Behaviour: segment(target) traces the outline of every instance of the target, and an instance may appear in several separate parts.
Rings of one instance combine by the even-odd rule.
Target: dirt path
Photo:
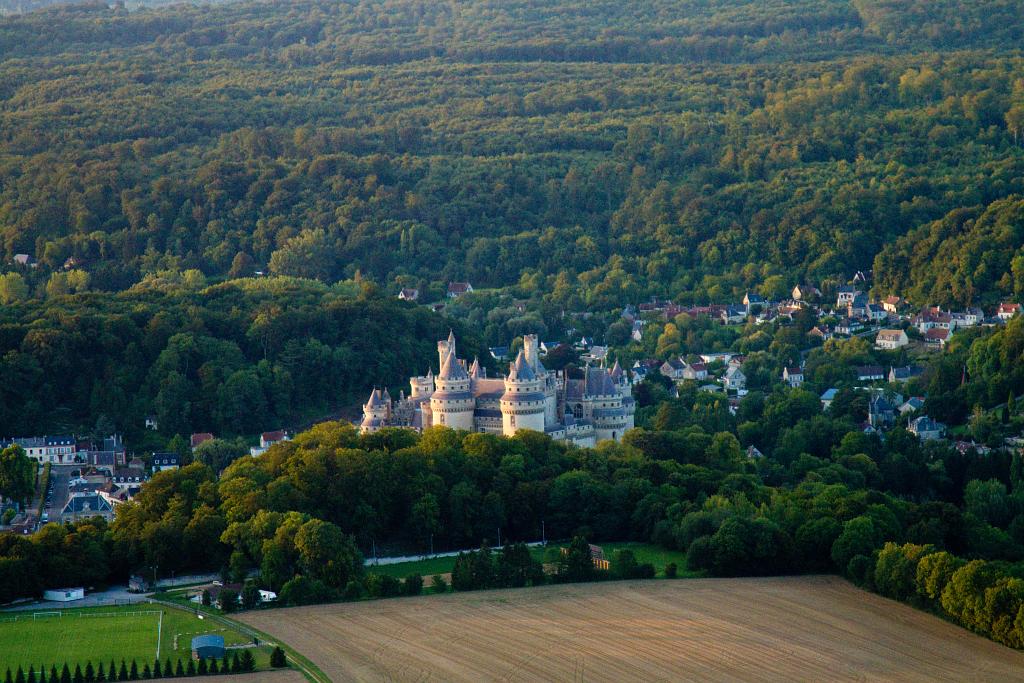
[[[306,679],[300,672],[290,669],[284,669],[280,670],[256,672],[251,674],[236,674],[224,676],[208,676],[201,679],[206,683],[305,683]]]
[[[240,618],[290,644],[315,662],[332,680],[473,681],[1024,681],[1024,655],[986,640],[928,614],[860,590],[836,577],[784,577],[761,579],[707,579],[590,584],[457,594],[254,612]]]

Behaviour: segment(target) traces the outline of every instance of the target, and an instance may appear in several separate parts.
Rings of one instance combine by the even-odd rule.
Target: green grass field
[[[175,663],[179,657],[184,661],[190,656],[191,638],[197,635],[211,633],[224,636],[227,645],[247,643],[249,639],[242,634],[210,620],[200,620],[192,613],[158,605],[138,605],[125,607],[76,608],[59,610],[60,616],[29,612],[0,612],[0,676],[9,668],[13,671],[19,666],[25,669],[31,664],[38,670],[42,664],[48,670],[52,664],[60,668],[66,661],[70,667],[90,661],[94,664],[137,660],[140,670],[144,663],[152,664],[157,655],[158,635],[160,660],[165,662],[169,658]],[[262,663],[267,658],[261,652],[256,661]]]
[[[632,550],[640,563],[650,562],[654,565],[658,576],[664,577],[664,567],[669,563],[673,562],[677,565],[678,577],[690,577],[701,575],[686,569],[686,552],[670,550],[652,544],[628,542],[600,543],[607,558],[611,559],[616,550],[625,549]],[[412,574],[419,574],[423,576],[450,573],[455,563],[455,557],[436,557],[423,560],[367,567],[367,572],[403,578]],[[530,547],[531,554],[539,561],[545,561],[546,553],[557,552],[559,548],[567,544],[550,544],[547,550],[539,547]]]

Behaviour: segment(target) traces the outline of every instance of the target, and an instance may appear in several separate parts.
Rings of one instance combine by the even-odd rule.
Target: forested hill
[[[210,278],[259,270],[332,282],[361,273],[388,287],[417,286],[433,299],[448,280],[471,280],[476,287],[518,285],[522,296],[545,293],[560,308],[573,296],[589,309],[605,309],[657,293],[695,302],[738,296],[749,287],[775,297],[803,277],[821,284],[873,266],[877,253],[889,247],[899,268],[878,277],[892,291],[913,287],[921,272],[897,258],[912,245],[898,240],[967,209],[974,216],[1024,190],[1024,63],[1019,52],[1024,10],[1019,2],[835,0],[590,1],[345,2],[307,1],[186,5],[134,11],[95,5],[62,7],[0,19],[0,261],[29,253],[41,266],[26,274],[32,294],[41,295],[52,272],[65,266],[89,271],[91,289],[123,290],[155,271],[198,269]],[[972,272],[972,303],[990,303],[1014,289],[1002,273]]]
[[[410,376],[437,367],[436,342],[449,334],[448,322],[426,309],[379,296],[371,285],[349,282],[329,286],[313,281],[290,278],[240,279],[208,287],[196,270],[177,276],[171,273],[150,277],[128,290],[115,294],[85,292],[0,307],[0,436],[17,436],[65,431],[86,434],[123,430],[140,451],[151,437],[150,449],[162,449],[167,435],[209,431],[222,435],[252,434],[283,427],[293,428],[365,399],[372,385],[391,387],[397,395]],[[456,326],[460,353],[494,369],[492,361],[473,335]],[[142,429],[147,415],[157,417],[164,439]]]

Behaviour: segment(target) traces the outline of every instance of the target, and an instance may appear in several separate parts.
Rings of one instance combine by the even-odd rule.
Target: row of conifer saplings
[[[128,665],[123,659],[118,667],[112,659],[106,670],[102,662],[96,667],[89,661],[84,668],[78,663],[72,671],[66,662],[60,671],[52,665],[48,674],[43,666],[38,673],[32,665],[26,673],[20,665],[14,674],[7,668],[4,683],[94,683],[202,676],[247,673],[255,670],[256,662],[251,650],[246,649],[235,653],[229,658],[227,653],[220,662],[213,658],[195,661],[190,658],[185,663],[179,658],[174,666],[169,657],[163,665],[156,659],[152,667],[147,662],[140,670],[135,659]],[[281,668],[287,665],[286,655],[280,647],[275,647],[271,654],[270,662],[272,667]]]

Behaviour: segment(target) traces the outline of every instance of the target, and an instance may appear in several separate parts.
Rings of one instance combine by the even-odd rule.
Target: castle
[[[586,367],[582,379],[569,379],[561,372],[549,372],[540,362],[537,335],[524,336],[524,345],[504,378],[488,378],[476,359],[467,370],[466,362],[456,356],[455,336],[451,332],[447,340],[438,342],[439,373],[410,378],[411,394],[393,401],[387,390],[374,389],[363,408],[362,433],[371,433],[383,427],[402,427],[420,430],[439,424],[456,429],[512,436],[521,428],[545,433],[556,440],[568,441],[581,446],[592,446],[603,440],[620,440],[624,432],[634,426],[635,405],[627,375],[617,362],[611,370]]]

